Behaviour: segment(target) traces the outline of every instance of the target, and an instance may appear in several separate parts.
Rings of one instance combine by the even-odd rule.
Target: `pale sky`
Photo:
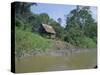
[[[51,18],[52,18],[57,21],[58,18],[62,18],[62,24],[60,25],[64,26],[65,22],[65,18],[64,15],[68,15],[69,14],[71,10],[75,9],[77,7],[74,5],[68,5],[64,4],[66,5],[62,4],[53,4],[41,3],[37,3],[37,6],[33,6],[31,7],[31,11],[36,14],[45,13],[47,13],[50,17]],[[93,6],[93,7],[90,8],[90,9],[92,13],[93,18],[97,21],[97,8]]]

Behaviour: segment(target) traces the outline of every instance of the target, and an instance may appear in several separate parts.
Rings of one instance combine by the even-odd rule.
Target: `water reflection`
[[[16,61],[16,72],[32,72],[51,71],[65,70],[76,69],[85,69],[92,68],[97,65],[97,54],[96,49],[94,50],[86,50],[78,52],[74,52],[73,54],[69,55],[63,55],[65,56],[61,55],[63,56],[59,55],[61,56],[57,55],[57,57],[55,54],[55,56],[47,54],[45,55],[41,55],[31,56],[25,57]]]

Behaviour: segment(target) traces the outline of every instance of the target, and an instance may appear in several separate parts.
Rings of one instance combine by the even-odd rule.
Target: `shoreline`
[[[71,49],[59,50],[50,50],[43,52],[45,51],[34,51],[26,53],[24,53],[19,57],[15,56],[15,60],[17,60],[29,57],[36,56],[68,56],[79,53],[83,52],[87,52],[91,50],[96,50],[97,52],[97,48],[71,48],[73,49],[69,48]]]

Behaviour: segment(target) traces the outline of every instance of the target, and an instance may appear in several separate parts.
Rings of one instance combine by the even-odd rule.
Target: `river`
[[[92,50],[86,49],[82,49],[84,50],[79,50],[72,53],[71,51],[69,55],[67,51],[65,53],[64,51],[66,50],[62,50],[57,52],[58,51],[52,52],[52,50],[50,54],[48,54],[48,53],[44,55],[42,55],[28,56],[23,58],[22,58],[16,61],[15,66],[16,68],[15,69],[17,73],[30,72],[38,72],[51,71],[55,71],[66,70],[81,69],[89,69],[95,67],[97,64],[97,50],[95,49],[90,49]]]

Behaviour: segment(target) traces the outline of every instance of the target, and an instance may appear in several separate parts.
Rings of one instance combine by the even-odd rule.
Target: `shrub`
[[[96,48],[96,43],[93,41],[94,40],[88,37],[82,37],[84,38],[80,38],[80,46],[79,44],[80,47],[91,48]]]

